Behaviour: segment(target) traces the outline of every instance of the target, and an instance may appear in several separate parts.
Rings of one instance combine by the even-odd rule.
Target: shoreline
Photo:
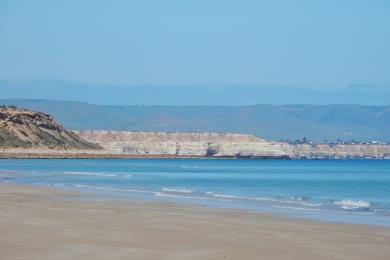
[[[292,158],[285,156],[212,156],[190,155],[182,155],[160,154],[138,154],[120,153],[115,151],[105,150],[75,150],[41,149],[0,149],[0,159],[106,159],[130,159],[134,158],[139,159],[210,159],[268,159],[291,160]]]
[[[349,157],[300,157],[278,156],[207,156],[185,155],[154,154],[137,154],[115,153],[108,151],[96,151],[80,152],[61,150],[53,150],[50,152],[32,152],[28,151],[24,152],[9,152],[0,150],[0,159],[209,159],[216,160],[220,159],[255,160],[390,160],[390,157]]]
[[[390,228],[356,224],[331,223],[313,220],[289,218],[266,213],[252,212],[242,210],[218,209],[164,202],[128,201],[110,199],[96,200],[83,193],[64,191],[38,186],[1,183],[0,188],[0,250],[6,259],[26,258],[31,259],[76,259],[123,259],[256,259],[260,257],[268,259],[387,259],[390,255]]]
[[[129,203],[127,202],[156,203],[169,204],[181,206],[237,212],[242,212],[252,214],[262,214],[275,216],[281,218],[296,220],[304,220],[322,223],[335,224],[360,225],[366,226],[381,227],[390,229],[390,223],[384,221],[379,214],[375,219],[359,219],[359,215],[350,215],[346,219],[341,212],[328,212],[323,215],[311,214],[305,214],[301,211],[293,211],[287,206],[277,206],[273,207],[269,205],[247,207],[232,203],[228,204],[223,204],[216,200],[210,203],[202,203],[195,199],[189,199],[185,197],[180,198],[180,195],[163,195],[162,197],[167,196],[169,199],[160,198],[158,194],[165,191],[143,191],[134,189],[130,191],[115,189],[111,191],[105,192],[106,188],[98,187],[57,186],[34,183],[0,182],[0,187],[4,184],[36,188],[49,189],[62,193],[68,193],[77,194],[82,198],[87,198],[91,200],[97,200]],[[143,195],[139,195],[140,191]],[[361,216],[364,218],[367,216]]]
[[[197,156],[175,155],[143,155],[121,154],[66,154],[0,154],[0,159],[211,159],[213,160],[224,159],[263,160],[291,160],[294,158],[284,158],[268,156],[256,157],[246,157],[224,156],[215,156],[211,157],[205,156]]]

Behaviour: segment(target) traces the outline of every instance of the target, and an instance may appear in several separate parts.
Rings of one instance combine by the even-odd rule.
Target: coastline
[[[295,219],[268,214],[233,210],[207,208],[162,202],[155,202],[94,199],[85,194],[58,190],[44,187],[28,185],[0,184],[0,252],[5,259],[128,259],[254,259],[262,258],[267,259],[386,259],[390,256],[390,228],[353,224],[329,223],[311,220]]]
[[[97,150],[57,149],[44,149],[40,148],[32,149],[22,149],[16,148],[4,149],[0,149],[0,159],[123,159],[129,159],[133,158],[138,159],[178,159],[277,159],[288,160],[293,159],[287,156],[215,156],[193,155],[156,154],[137,154],[123,153],[116,151],[101,149],[103,150]]]
[[[360,157],[301,157],[277,156],[208,156],[186,155],[156,154],[132,154],[120,153],[102,150],[95,151],[91,150],[86,151],[82,150],[49,150],[41,151],[33,150],[17,151],[9,150],[11,151],[0,150],[0,159],[133,159],[205,159],[242,159],[265,160],[269,159],[274,160],[390,160],[390,157],[377,158],[373,157],[368,157],[364,158]]]
[[[268,155],[211,155],[189,154],[154,153],[131,153],[121,152],[117,150],[103,149],[94,150],[84,149],[62,149],[40,148],[0,148],[0,159],[106,159],[136,158],[141,159],[141,158],[170,159],[250,159],[263,159],[286,160],[362,160],[366,159],[385,160],[390,160],[390,156],[361,156],[355,155],[341,156],[334,154],[325,154],[315,155],[311,154],[293,155],[286,154],[282,155],[272,155],[272,153]]]

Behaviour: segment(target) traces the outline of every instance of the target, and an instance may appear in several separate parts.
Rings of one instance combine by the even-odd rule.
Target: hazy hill
[[[99,148],[99,146],[85,141],[72,132],[67,130],[62,126],[54,121],[53,117],[47,114],[39,112],[33,112],[28,110],[11,107],[0,107],[0,147],[5,148],[14,148],[18,147],[31,148],[45,148],[68,149],[94,149]]]
[[[226,105],[242,106],[257,104],[275,104],[279,105],[290,104],[351,104],[374,105],[390,105],[390,86],[376,86],[364,84],[357,84],[342,88],[307,88],[287,86],[221,86],[217,87],[205,86],[128,86],[84,84],[58,80],[10,80],[0,79],[0,92],[2,98],[25,98],[32,99],[36,98],[53,100],[72,100],[100,104],[131,105]]]
[[[80,102],[67,101],[10,99],[8,100],[0,100],[2,104],[14,105],[38,111],[43,111],[53,115],[68,128],[75,129],[126,130],[159,131],[215,132],[227,132],[252,134],[269,139],[295,139],[305,137],[316,140],[335,140],[339,138],[345,140],[358,140],[363,141],[374,140],[390,142],[390,106],[335,105],[265,105],[243,106],[121,106],[96,105]]]

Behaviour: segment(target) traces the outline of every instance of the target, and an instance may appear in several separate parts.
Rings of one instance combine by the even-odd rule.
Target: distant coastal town
[[[292,140],[288,139],[281,139],[278,141],[296,145],[299,144],[314,145],[325,144],[330,146],[343,145],[390,145],[390,142],[376,141],[375,140],[369,141],[344,140],[338,139],[334,141],[324,140],[321,141],[311,140],[305,137],[301,139]]]

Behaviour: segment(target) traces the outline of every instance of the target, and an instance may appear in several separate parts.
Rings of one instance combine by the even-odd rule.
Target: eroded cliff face
[[[120,131],[107,131],[90,130],[86,131],[73,131],[82,138],[90,142],[97,143],[109,152],[138,155],[160,155],[183,156],[237,157],[285,158],[364,158],[368,157],[377,158],[390,158],[390,145],[338,145],[332,146],[324,144],[318,145],[293,145],[281,142],[277,142],[267,141],[263,139],[252,135],[238,134],[198,133],[168,132],[142,132]]]
[[[282,149],[282,144],[277,142],[270,142],[252,135],[239,134],[197,133],[190,133],[174,132],[170,133],[164,132],[140,132],[118,131],[75,131],[80,137],[91,142],[97,143],[107,150],[130,154],[174,155],[183,156],[215,156],[248,157],[283,157],[287,156],[286,152]]]
[[[64,127],[56,122],[53,117],[47,114],[38,112],[33,112],[28,110],[11,107],[4,107],[0,107],[0,147],[5,148],[13,148],[17,147],[28,148],[44,148],[67,149],[97,149],[99,146],[83,140],[71,131],[67,131]]]

